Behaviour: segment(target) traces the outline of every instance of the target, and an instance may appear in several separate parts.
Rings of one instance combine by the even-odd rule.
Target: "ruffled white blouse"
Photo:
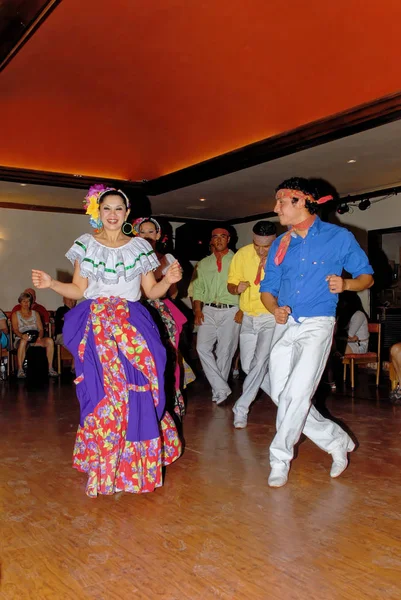
[[[139,300],[141,296],[140,284],[142,275],[156,269],[160,264],[150,244],[144,239],[136,237],[132,239],[123,246],[118,248],[110,248],[100,243],[90,234],[84,234],[77,239],[66,255],[74,266],[77,260],[80,265],[80,274],[88,279],[88,286],[84,294],[84,298],[93,299],[101,297],[118,297],[133,301]]]

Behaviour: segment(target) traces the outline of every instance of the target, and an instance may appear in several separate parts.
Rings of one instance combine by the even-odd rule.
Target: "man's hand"
[[[283,306],[281,307],[277,307],[274,311],[274,316],[277,324],[286,324],[288,319],[288,317],[291,313],[291,308],[288,306]]]
[[[202,311],[201,310],[197,310],[194,314],[194,324],[197,326],[201,326],[204,321],[204,315]]]
[[[249,281],[243,282],[245,281],[241,281],[237,286],[237,293],[240,294],[244,292],[249,286],[250,288],[250,283]]]
[[[234,321],[239,324],[242,324],[243,318],[243,312],[242,310],[238,310],[235,315],[234,317]]]
[[[345,284],[345,280],[340,276],[334,275],[330,275],[326,277],[326,281],[328,282],[329,290],[331,293],[336,294],[342,293],[346,288]]]

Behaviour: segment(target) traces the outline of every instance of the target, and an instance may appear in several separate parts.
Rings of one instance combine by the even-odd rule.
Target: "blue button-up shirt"
[[[362,274],[373,274],[373,270],[364,251],[360,247],[352,233],[343,227],[323,222],[317,217],[304,239],[293,232],[283,263],[275,265],[274,260],[282,235],[275,241],[270,248],[264,279],[261,283],[260,292],[268,292],[277,297],[279,306],[290,306],[295,321],[302,317],[335,316],[338,299],[338,294],[331,293],[326,279],[328,275],[341,275],[344,268],[354,278]]]

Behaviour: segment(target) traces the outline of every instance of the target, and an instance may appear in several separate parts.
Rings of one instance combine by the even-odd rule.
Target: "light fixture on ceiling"
[[[349,207],[347,203],[342,203],[337,207],[336,212],[339,214],[344,214],[348,212],[349,212]]]
[[[350,159],[346,162],[349,164],[351,164],[356,163],[356,159]]]
[[[368,209],[371,205],[371,203],[369,199],[363,199],[359,204],[359,209],[362,211],[364,211]]]
[[[24,183],[21,183],[20,185],[21,187],[25,187],[28,185]]]
[[[207,200],[204,198],[200,198],[199,200],[200,202],[204,202]]]

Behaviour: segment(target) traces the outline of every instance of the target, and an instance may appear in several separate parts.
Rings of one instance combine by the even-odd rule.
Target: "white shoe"
[[[268,480],[268,486],[277,488],[284,486],[287,482],[288,478],[288,474],[289,468],[284,466],[271,467],[271,471]]]
[[[222,395],[218,394],[215,401],[216,405],[219,405],[223,403],[228,397],[232,392],[231,393],[231,389],[228,393],[223,393]]]
[[[247,416],[245,416],[235,415],[234,420],[234,428],[239,429],[243,429],[247,427]]]
[[[331,466],[330,477],[334,478],[338,477],[344,472],[348,465],[348,453],[353,451],[355,448],[355,443],[350,439],[348,443],[345,447],[341,447],[331,453],[333,459],[332,468]]]

